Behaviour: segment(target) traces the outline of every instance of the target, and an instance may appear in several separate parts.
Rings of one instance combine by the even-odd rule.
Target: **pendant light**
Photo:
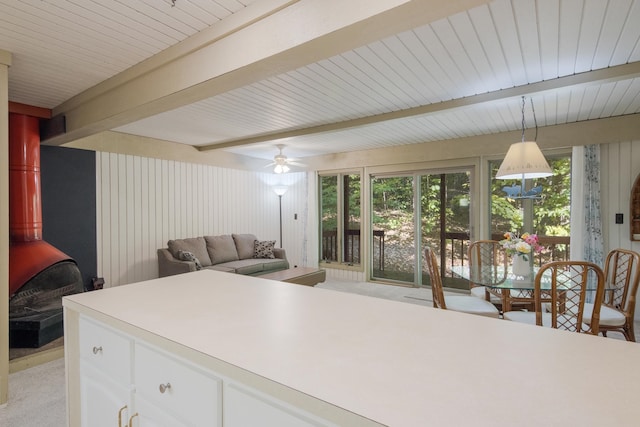
[[[525,141],[525,98],[523,95],[522,100],[522,138],[521,142],[513,143],[510,147],[496,174],[496,178],[501,179],[526,179],[547,177],[553,175],[552,171],[542,152],[535,141]],[[535,118],[535,112],[533,109],[533,102],[531,101],[534,118],[536,122],[536,138],[537,136],[537,122]],[[522,187],[524,190],[524,181]]]

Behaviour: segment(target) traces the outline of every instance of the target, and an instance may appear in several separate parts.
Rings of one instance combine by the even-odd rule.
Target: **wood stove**
[[[37,348],[61,336],[63,331],[62,318],[62,296],[83,291],[82,277],[76,262],[63,252],[42,240],[42,220],[40,174],[40,143],[38,118],[19,114],[11,113],[9,119],[9,181],[10,185],[9,226],[10,237],[9,260],[9,339],[11,347],[28,347]]]

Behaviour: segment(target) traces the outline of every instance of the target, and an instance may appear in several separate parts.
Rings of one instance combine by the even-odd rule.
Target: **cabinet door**
[[[85,361],[107,375],[114,381],[127,386],[131,383],[131,372],[132,344],[133,340],[129,337],[103,325],[85,318],[81,316],[79,324],[79,335],[80,359]]]
[[[172,414],[168,413],[165,409],[143,398],[137,397],[135,400],[135,416],[131,419],[131,423],[129,427],[186,427],[207,426],[207,424],[192,424],[177,418]]]
[[[120,425],[125,426],[130,413],[130,390],[128,386],[114,381],[110,376],[106,375],[101,371],[85,361],[81,359],[80,364],[81,426],[85,427],[112,427]],[[118,416],[122,417],[122,422],[118,425]]]
[[[234,383],[227,383],[224,390],[224,427],[245,427],[249,426],[272,427],[338,427],[332,423],[302,411],[290,405]]]
[[[134,371],[134,381],[136,385],[135,402],[136,410],[142,417],[159,418],[151,414],[144,414],[139,404],[145,404],[159,408],[168,416],[179,419],[181,423],[163,425],[176,425],[209,426],[213,427],[221,425],[222,415],[221,411],[222,401],[221,391],[222,387],[222,381],[208,372],[195,366],[184,360],[171,356],[157,348],[136,342],[135,346]],[[149,425],[158,425],[151,423],[151,418],[149,418]]]

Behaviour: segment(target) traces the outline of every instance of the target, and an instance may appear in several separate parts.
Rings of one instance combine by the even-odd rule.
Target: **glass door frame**
[[[413,214],[413,220],[415,251],[414,279],[413,283],[398,280],[398,284],[409,285],[416,287],[425,286],[422,282],[422,271],[424,262],[423,258],[422,229],[420,218],[422,213],[422,207],[420,203],[422,192],[419,178],[425,175],[438,175],[456,173],[469,173],[469,236],[472,241],[480,225],[481,209],[488,204],[483,203],[479,190],[482,186],[478,184],[481,174],[481,166],[482,162],[479,158],[471,162],[447,161],[436,164],[425,164],[418,168],[414,167],[408,170],[399,170],[389,166],[383,168],[371,168],[366,171],[366,196],[368,200],[367,207],[369,220],[367,225],[370,244],[369,245],[366,273],[368,280],[383,282],[396,282],[389,279],[375,277],[373,273],[374,260],[373,229],[373,193],[372,182],[374,178],[411,176],[413,180],[413,201],[415,208]],[[374,173],[374,169],[380,171]],[[439,268],[444,269],[443,264]]]

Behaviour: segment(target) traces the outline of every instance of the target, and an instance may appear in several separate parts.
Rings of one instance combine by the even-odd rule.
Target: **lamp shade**
[[[496,178],[503,179],[526,179],[547,177],[553,175],[552,171],[536,142],[530,141],[518,142],[511,145],[496,175]]]
[[[273,190],[278,196],[281,196],[285,194],[287,190],[287,187],[285,186],[276,186],[278,187],[274,187]]]

